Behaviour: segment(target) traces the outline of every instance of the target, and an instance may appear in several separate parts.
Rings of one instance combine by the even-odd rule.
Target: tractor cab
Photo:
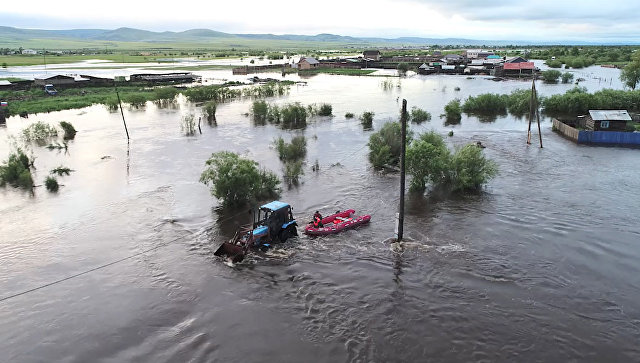
[[[259,233],[266,229],[271,236],[272,237],[276,237],[283,242],[291,235],[296,235],[297,233],[295,226],[296,222],[293,217],[292,210],[289,204],[278,201],[273,201],[260,207],[254,215],[254,219],[253,223],[254,235],[257,229]]]
[[[273,243],[284,242],[290,237],[297,236],[297,223],[293,217],[291,205],[278,201],[273,201],[259,207],[257,211],[253,211],[253,220],[251,225],[244,228],[239,229],[231,240],[222,244],[213,255],[226,257],[231,259],[235,262],[240,262],[251,247],[263,249],[269,248]]]

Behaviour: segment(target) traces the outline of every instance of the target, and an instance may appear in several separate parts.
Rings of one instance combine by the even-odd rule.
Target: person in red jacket
[[[314,228],[322,228],[323,226],[322,219],[322,215],[318,212],[320,211],[316,211],[314,214],[313,219],[313,224]]]

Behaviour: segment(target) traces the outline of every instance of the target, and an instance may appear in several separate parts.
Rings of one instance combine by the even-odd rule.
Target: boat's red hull
[[[323,227],[321,228],[314,228],[312,224],[307,225],[305,228],[305,233],[309,235],[326,235],[338,233],[344,230],[352,228],[362,224],[368,223],[371,219],[371,215],[353,216],[356,210],[350,209],[326,217],[322,219]],[[346,220],[334,223],[338,218],[345,218]]]

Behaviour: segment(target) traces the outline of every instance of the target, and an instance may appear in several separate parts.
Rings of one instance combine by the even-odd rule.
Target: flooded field
[[[36,184],[41,184],[49,170],[62,164],[76,171],[62,179],[59,193],[50,195],[41,185],[32,194],[9,188],[0,188],[0,315],[0,362],[172,362],[195,361],[256,362],[353,362],[466,361],[499,362],[568,361],[640,361],[640,228],[637,215],[640,161],[639,150],[578,146],[552,132],[550,119],[543,119],[543,149],[525,144],[527,120],[504,116],[489,120],[465,115],[460,125],[447,125],[438,117],[449,100],[488,92],[503,93],[531,86],[527,81],[493,82],[483,77],[417,76],[391,79],[397,87],[385,92],[379,84],[385,78],[317,75],[271,102],[332,103],[334,117],[313,117],[304,130],[286,131],[272,125],[255,126],[248,116],[250,98],[219,105],[216,126],[203,125],[202,134],[187,138],[180,131],[180,117],[202,110],[181,98],[175,107],[160,108],[149,102],[144,110],[124,109],[132,141],[127,145],[120,115],[101,106],[11,119],[0,130],[0,155],[5,159],[10,149],[8,138],[35,121],[70,121],[79,132],[65,153],[34,146]],[[211,152],[225,150],[239,152],[282,176],[282,166],[271,142],[280,135],[286,139],[304,133],[308,142],[305,173],[299,186],[284,187],[281,199],[293,205],[295,217],[304,224],[316,209],[325,213],[348,208],[372,214],[371,224],[337,235],[319,238],[298,237],[265,254],[256,254],[232,268],[213,256],[213,251],[251,217],[244,211],[221,211],[206,186],[197,181]],[[375,111],[374,130],[398,116],[402,98],[433,113],[432,121],[410,127],[414,131],[455,132],[448,142],[453,146],[481,140],[487,156],[498,162],[500,173],[480,196],[452,197],[407,194],[404,250],[394,251],[390,245],[398,202],[399,176],[374,172],[367,161],[369,131],[364,131],[357,118],[345,119],[345,112]],[[576,72],[590,92],[606,87],[621,88],[616,70],[592,67]],[[561,93],[574,86],[536,84],[541,96]],[[230,71],[202,71],[203,77],[235,80]],[[72,276],[66,281],[10,298],[4,298]],[[317,173],[310,169],[316,159],[321,167]]]

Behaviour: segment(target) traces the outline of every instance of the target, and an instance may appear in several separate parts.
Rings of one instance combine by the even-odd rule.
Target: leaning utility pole
[[[114,88],[116,93],[123,122],[124,127],[126,134],[128,144],[130,139],[129,135],[125,119],[121,103],[121,99],[120,99],[116,84],[115,77],[114,79]]]
[[[405,164],[406,142],[406,134],[407,112],[407,102],[404,98],[402,103],[401,120],[401,144],[400,167],[400,195],[398,215],[397,224],[397,241],[402,241],[403,237],[404,208],[405,180]]]
[[[532,79],[532,85],[530,103],[529,118],[528,129],[527,144],[531,144],[531,124],[534,117],[536,117],[539,134],[540,148],[543,148],[540,121],[539,109],[538,105],[537,92],[535,86],[535,75]]]

